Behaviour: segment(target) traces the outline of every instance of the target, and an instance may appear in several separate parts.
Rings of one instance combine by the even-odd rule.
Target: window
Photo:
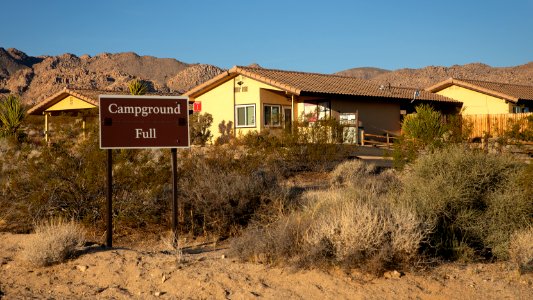
[[[331,117],[330,101],[304,101],[304,115],[307,121],[312,122],[319,120],[323,120]]]
[[[267,126],[273,127],[277,127],[281,126],[281,106],[279,105],[265,105],[264,108],[264,125]]]
[[[252,105],[238,105],[235,107],[236,119],[236,127],[255,127],[255,104],[250,104]]]
[[[529,107],[521,106],[513,106],[513,113],[525,113],[529,112]]]

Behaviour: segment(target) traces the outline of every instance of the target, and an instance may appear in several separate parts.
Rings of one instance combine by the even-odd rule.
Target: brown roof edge
[[[514,102],[518,102],[519,98],[506,94],[502,93],[489,89],[467,82],[454,78],[450,78],[446,80],[429,87],[425,89],[427,91],[435,93],[452,85],[456,85],[474,90],[479,92],[498,97]]]
[[[251,78],[279,88],[288,92],[290,92],[296,95],[300,95],[302,91],[299,89],[283,83],[270,79],[248,70],[246,70],[250,68],[245,68],[238,66],[234,66],[235,70],[241,74],[242,74]],[[273,71],[277,71],[279,70],[275,70]],[[287,72],[289,71],[285,71],[283,72]]]
[[[194,97],[198,94],[212,89],[219,85],[223,82],[226,77],[228,77],[232,76],[235,72],[236,67],[234,67],[230,69],[221,73],[207,81],[199,85],[184,93],[183,96],[190,96]]]
[[[278,82],[260,75],[242,67],[238,66],[235,66],[230,69],[199,85],[184,93],[184,96],[189,96],[194,97],[200,94],[208,91],[214,88],[224,82],[227,77],[231,78],[239,75],[243,75],[264,83],[268,84],[286,91],[290,92],[294,94],[299,95],[301,91],[296,88],[280,82]]]

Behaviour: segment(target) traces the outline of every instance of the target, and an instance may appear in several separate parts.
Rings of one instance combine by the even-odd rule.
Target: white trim
[[[135,95],[108,95],[102,94],[98,96],[99,123],[99,143],[100,149],[174,149],[190,149],[191,142],[190,141],[191,136],[190,135],[189,105],[190,99],[186,96],[157,96]],[[156,99],[183,100],[187,100],[187,109],[186,114],[187,118],[188,138],[187,146],[173,146],[167,145],[152,147],[102,147],[102,120],[100,119],[101,115],[102,107],[100,104],[100,99],[103,98],[109,98],[137,100]]]
[[[253,104],[243,104],[235,105],[235,127],[238,128],[257,128],[257,118],[256,105],[255,103]],[[247,108],[248,107],[253,107],[254,116],[253,117],[254,124],[252,125],[238,125],[239,122],[238,117],[239,117],[238,112],[238,108]],[[247,117],[249,116],[245,115],[245,119],[247,120],[248,119]],[[245,113],[247,113],[247,110],[245,109]]]

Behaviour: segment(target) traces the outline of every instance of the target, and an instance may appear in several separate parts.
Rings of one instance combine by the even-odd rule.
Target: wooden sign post
[[[172,159],[172,184],[173,188],[172,199],[172,221],[173,247],[177,246],[178,237],[177,230],[177,148],[186,148],[190,147],[189,128],[189,122],[188,97],[168,96],[136,96],[114,95],[100,95],[99,99],[100,119],[100,149],[107,149],[107,190],[106,247],[112,247],[112,196],[113,192],[112,185],[112,149],[123,149],[170,148]]]

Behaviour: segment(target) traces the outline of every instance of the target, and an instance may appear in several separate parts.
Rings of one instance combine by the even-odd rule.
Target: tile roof
[[[520,85],[503,83],[483,81],[467,79],[450,78],[425,89],[430,92],[437,92],[450,86],[455,85],[467,88],[507,100],[515,103],[521,100],[529,101],[533,101],[533,86]]]
[[[70,95],[74,96],[93,105],[98,106],[99,104],[99,95],[130,95],[130,93],[125,91],[117,91],[89,89],[80,89],[68,88],[66,87],[61,90],[33,106],[27,112],[28,115],[41,115],[45,110],[59,102],[65,98]],[[174,95],[176,94],[162,93],[148,93],[145,95]]]
[[[296,95],[315,94],[347,95],[352,96],[363,96],[412,100],[417,89],[394,87],[389,85],[385,86],[381,86],[372,82],[358,78],[335,75],[280,70],[249,67],[236,66],[231,69],[200,85],[183,94],[186,96],[197,96],[213,88],[226,81],[239,75],[243,75],[264,83],[271,85]],[[458,101],[439,95],[422,90],[418,90],[417,101],[433,101],[455,103],[459,103]]]

